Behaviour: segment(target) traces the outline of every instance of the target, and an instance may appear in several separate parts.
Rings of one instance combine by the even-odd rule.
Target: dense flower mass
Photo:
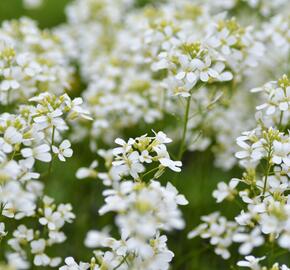
[[[158,0],[72,0],[66,2],[64,22],[48,29],[27,16],[1,21],[0,32],[0,269],[123,270],[203,269],[204,265],[198,265],[205,251],[209,254],[212,246],[215,254],[208,256],[219,262],[204,269],[222,269],[289,270],[290,234],[290,133],[290,65],[290,2],[286,0]],[[49,0],[22,0],[22,8],[29,15],[49,5]],[[227,202],[229,207],[219,208],[209,203],[208,191],[218,204]],[[198,213],[202,213],[202,223],[188,233],[188,225],[198,223]],[[220,182],[212,192],[210,181],[214,172],[220,172],[213,176]],[[220,181],[224,175],[229,177],[230,181]],[[198,177],[202,178],[203,184],[194,182]],[[208,215],[205,205],[214,211]],[[203,204],[196,204],[200,196]]]
[[[89,231],[85,243],[89,248],[104,248],[108,251],[95,250],[90,263],[85,264],[87,268],[92,267],[99,269],[105,268],[112,269],[116,268],[125,269],[169,269],[169,264],[174,255],[166,246],[167,237],[159,234],[163,231],[170,231],[174,229],[183,229],[185,225],[178,205],[186,205],[188,202],[183,195],[179,194],[177,190],[169,181],[164,188],[157,179],[163,174],[166,167],[176,172],[180,172],[181,161],[172,161],[165,145],[173,141],[165,133],[159,132],[152,137],[145,135],[134,139],[130,138],[127,142],[119,138],[115,140],[118,147],[108,151],[99,150],[99,154],[104,157],[108,172],[97,172],[95,166],[88,168],[80,168],[77,173],[77,177],[81,179],[90,176],[99,177],[107,188],[103,192],[105,203],[99,210],[100,215],[110,212],[116,212],[115,221],[121,236],[120,240],[110,237],[107,233],[96,231]],[[70,264],[77,265],[72,258],[66,258],[66,265],[60,269],[70,269]]]
[[[3,22],[0,31],[0,65],[1,69],[0,73],[1,77],[0,92],[1,90],[0,101],[2,105],[9,105],[18,102],[25,102],[31,97],[41,92],[49,91],[50,93],[61,94],[65,90],[71,89],[70,82],[72,79],[73,68],[69,65],[69,61],[64,54],[64,49],[61,44],[59,39],[51,32],[40,30],[35,22],[27,18],[22,18],[19,20],[7,21]]]
[[[40,229],[27,228],[23,223],[13,232],[9,232],[14,236],[7,242],[12,252],[7,253],[7,259],[10,264],[17,269],[27,269],[31,267],[29,259],[32,255],[34,266],[57,266],[61,261],[60,257],[51,258],[45,252],[46,248],[65,241],[66,237],[61,228],[68,222],[72,222],[75,217],[70,204],[55,204],[53,199],[43,194],[44,185],[41,180],[50,177],[52,163],[56,154],[60,160],[65,161],[64,157],[72,157],[69,140],[64,140],[57,148],[56,143],[62,140],[62,133],[68,129],[70,122],[84,116],[88,118],[86,111],[81,108],[77,99],[71,100],[67,94],[58,97],[53,94],[45,92],[28,100],[28,104],[22,105],[13,113],[5,112],[1,114],[0,128],[1,132],[0,145],[1,165],[0,172],[1,178],[0,185],[0,204],[1,216],[7,219],[14,219],[18,221],[28,218],[35,223],[39,223]],[[49,169],[47,175],[42,176],[35,168],[35,163],[38,162],[49,163]],[[6,236],[5,223],[1,222],[1,238]],[[36,106],[32,102],[39,102]]]
[[[288,175],[290,162],[289,134],[285,127],[289,112],[287,101],[287,91],[290,85],[287,75],[283,75],[279,80],[270,82],[261,88],[254,89],[254,91],[265,91],[265,103],[256,107],[261,112],[256,115],[257,125],[253,130],[244,132],[236,140],[241,150],[235,153],[245,171],[240,179],[234,178],[227,184],[221,181],[213,194],[219,204],[226,200],[239,202],[240,209],[233,221],[229,221],[218,212],[202,218],[204,222],[189,234],[189,238],[199,235],[203,238],[209,238],[212,245],[216,246],[215,252],[227,260],[230,256],[229,247],[235,242],[239,244],[238,252],[242,255],[247,255],[246,260],[238,262],[239,266],[246,266],[252,269],[262,269],[259,265],[259,260],[250,254],[260,247],[268,243],[279,249],[290,250],[289,225],[290,220],[289,203],[289,185]],[[270,269],[279,269],[277,264]],[[281,269],[288,269],[285,265]]]

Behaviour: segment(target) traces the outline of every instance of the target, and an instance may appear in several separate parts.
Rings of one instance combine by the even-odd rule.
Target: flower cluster
[[[65,89],[70,89],[73,70],[64,54],[60,41],[55,35],[45,30],[40,30],[37,26],[35,22],[27,18],[22,18],[18,21],[4,21],[0,29],[0,101],[1,105],[12,105],[16,102],[24,102],[29,98],[41,92],[50,91],[56,94],[62,94]]]
[[[8,244],[14,252],[6,253],[9,264],[19,269],[26,269],[30,267],[28,252],[34,256],[33,263],[38,266],[56,266],[61,262],[60,258],[50,258],[45,252],[45,248],[57,243],[61,243],[65,240],[65,236],[61,229],[66,222],[71,222],[74,218],[70,204],[61,204],[57,206],[53,203],[53,199],[44,196],[43,191],[44,186],[41,179],[50,177],[52,162],[56,155],[62,162],[73,155],[70,141],[66,139],[62,141],[62,132],[68,129],[68,124],[77,118],[82,117],[88,118],[87,112],[80,107],[81,102],[78,98],[71,100],[69,96],[65,94],[59,97],[46,92],[30,99],[31,102],[37,102],[37,105],[21,105],[15,114],[6,112],[0,115],[0,155],[1,159],[0,172],[0,206],[1,220],[4,218],[4,222],[14,219],[19,222],[25,218],[36,219],[44,227],[40,230],[26,227],[21,222],[17,230],[13,232],[13,238],[8,239]],[[48,175],[42,175],[35,170],[35,161],[49,163]],[[6,236],[4,223],[1,222],[1,239]],[[44,201],[39,204],[40,200]]]
[[[233,72],[235,67],[242,63],[251,69],[263,53],[263,49],[250,27],[244,29],[233,20],[225,20],[211,19],[211,14],[206,6],[199,6],[193,3],[184,2],[173,4],[167,3],[151,9],[138,10],[130,8],[134,1],[120,1],[116,4],[110,1],[97,0],[93,1],[75,1],[67,7],[68,24],[55,29],[55,33],[65,44],[68,57],[79,63],[81,75],[87,86],[83,94],[84,100],[94,119],[89,131],[83,130],[81,138],[89,133],[92,148],[96,150],[96,138],[109,143],[124,129],[143,122],[149,124],[173,114],[180,118],[183,113],[183,109],[172,94],[188,97],[194,91],[190,113],[198,118],[190,121],[190,129],[194,135],[204,121],[204,116],[210,113],[208,107],[216,103],[223,94],[227,102],[231,86],[228,81],[239,81],[242,74],[237,74],[235,79]],[[226,55],[221,53],[219,44],[224,34],[217,37],[215,31],[217,27],[222,32],[229,32],[235,38],[234,42]],[[195,149],[187,138],[186,146]],[[105,34],[109,31],[115,34],[109,37]],[[203,139],[210,142],[210,138],[203,135]],[[195,18],[190,17],[190,12],[194,12]],[[210,24],[204,24],[206,20],[210,20]],[[76,32],[81,38],[75,38]],[[210,144],[204,142],[205,148]],[[216,131],[209,131],[216,135]]]
[[[249,15],[253,15],[253,16],[258,14],[263,17],[261,18],[263,19],[275,14],[278,12],[282,12],[283,8],[287,8],[287,4],[288,4],[287,0],[268,1],[266,0],[219,0],[217,1],[210,6],[213,8],[217,8],[221,10],[227,10],[241,16],[244,13],[239,11],[245,11],[242,9],[246,8],[248,16]],[[207,1],[211,4],[210,0]]]
[[[101,269],[105,268],[112,269],[153,269],[160,270],[169,268],[169,264],[174,255],[166,246],[167,236],[159,234],[163,231],[170,231],[174,229],[183,229],[185,225],[178,206],[187,204],[185,197],[179,194],[175,187],[169,181],[164,188],[156,179],[160,177],[166,167],[176,172],[180,171],[181,162],[171,160],[165,144],[170,143],[171,139],[162,132],[157,132],[154,137],[143,136],[125,141],[119,138],[115,140],[119,146],[109,151],[100,151],[101,156],[105,157],[108,173],[97,172],[95,163],[89,168],[80,168],[77,174],[77,178],[82,178],[95,176],[101,179],[107,188],[103,193],[106,203],[98,210],[101,215],[111,211],[117,213],[116,221],[121,237],[120,241],[110,237],[107,232],[90,231],[85,242],[89,248],[104,248],[108,251],[96,250],[90,263],[82,263],[78,266],[72,257],[66,259],[66,265],[60,269],[83,269]]]
[[[184,150],[204,150],[211,146],[216,158],[216,164],[226,170],[237,164],[232,157],[236,149],[233,138],[243,131],[242,125],[252,129],[255,124],[248,116],[256,104],[247,90],[265,81],[273,72],[272,66],[277,65],[276,73],[285,72],[281,61],[289,56],[288,17],[280,11],[287,6],[286,0],[280,0],[278,5],[264,1],[209,1],[190,1],[166,2],[155,6],[136,9],[132,0],[113,1],[107,0],[74,0],[66,9],[68,22],[54,29],[54,33],[63,44],[68,61],[76,62],[80,70],[81,79],[87,86],[82,94],[84,102],[94,119],[90,127],[76,126],[78,135],[74,137],[80,140],[87,136],[91,139],[91,148],[95,151],[99,140],[108,144],[125,129],[145,123],[150,125],[161,119],[166,119],[174,115],[176,119],[183,118],[184,108],[176,95],[191,99],[188,111],[187,133],[185,137]],[[249,13],[253,14],[253,23],[249,25],[244,23],[239,14],[240,5],[250,7]],[[174,128],[166,127],[165,131],[176,140],[181,137]],[[228,125],[230,118],[239,122],[233,127]],[[258,10],[263,16],[254,17]],[[246,102],[243,107],[240,103],[241,99]],[[229,14],[219,12],[229,10]]]
[[[159,63],[166,62],[169,68],[170,66],[170,72],[175,76],[169,76],[164,87],[172,91],[176,95],[180,95],[184,97],[190,96],[193,88],[198,82],[203,82],[203,83],[219,81],[223,82],[232,80],[233,76],[230,71],[225,71],[225,65],[223,59],[218,57],[212,49],[205,46],[198,42],[187,41],[179,45],[180,49],[175,50],[171,53],[160,53],[159,57],[161,58],[160,62],[156,64],[155,68],[157,70],[166,68],[168,67]],[[170,58],[167,61],[167,54]],[[163,54],[166,58],[162,58]]]
[[[259,262],[265,259],[265,255],[264,257],[257,258],[253,256],[246,256],[245,259],[246,260],[240,261],[236,264],[241,267],[245,267],[249,268],[253,270],[261,270],[265,269],[276,270],[282,269],[280,270],[287,270],[289,269],[285,264],[281,265],[278,264],[280,263],[276,263],[274,264],[269,268],[262,267]]]
[[[65,223],[71,223],[76,216],[71,212],[72,208],[70,204],[61,204],[57,206],[54,203],[53,199],[46,196],[43,197],[42,206],[37,209],[36,217],[38,217],[38,223],[42,226],[41,230],[28,229],[25,225],[19,225],[17,229],[13,233],[13,237],[9,239],[8,244],[13,251],[6,256],[10,265],[18,269],[28,269],[30,267],[27,257],[32,256],[34,266],[44,266],[57,267],[61,262],[61,257],[49,257],[46,253],[46,248],[56,244],[60,244],[66,240],[66,236],[61,230]],[[29,250],[29,254],[27,254],[27,250]]]
[[[59,160],[64,161],[72,156],[71,142],[64,138],[65,134],[72,122],[80,122],[91,119],[87,110],[82,107],[82,98],[71,99],[65,92],[69,88],[72,72],[58,39],[49,32],[38,29],[35,23],[29,19],[21,19],[18,21],[4,22],[0,30],[1,41],[0,58],[0,82],[1,96],[0,101],[4,109],[0,116],[0,234],[0,238],[4,246],[3,253],[6,257],[8,265],[16,269],[30,269],[32,265],[56,267],[61,263],[61,258],[48,256],[47,249],[55,244],[64,242],[66,237],[62,230],[65,223],[70,223],[75,218],[70,204],[62,204],[56,205],[52,199],[44,195],[44,179],[50,179],[53,162],[56,156]],[[37,163],[49,163],[47,172],[39,172]],[[18,226],[16,230],[9,226],[13,219]]]
[[[236,202],[240,199],[239,207],[241,208],[240,213],[236,215],[234,221],[229,221],[218,213],[203,217],[204,222],[188,236],[192,237],[199,235],[204,238],[210,238],[211,244],[216,246],[215,252],[226,259],[230,257],[229,247],[234,243],[239,243],[239,254],[248,255],[267,244],[271,244],[273,255],[280,250],[290,250],[290,239],[289,224],[290,220],[289,191],[289,181],[290,151],[289,134],[286,130],[289,112],[287,97],[287,88],[289,91],[289,80],[285,74],[281,79],[268,83],[263,87],[253,91],[262,90],[266,97],[264,103],[256,108],[262,112],[257,114],[257,127],[251,131],[243,132],[241,136],[237,138],[237,143],[242,149],[235,154],[245,171],[241,179],[234,178],[227,184],[221,181],[213,194],[218,203],[228,200]],[[238,266],[246,266],[252,269],[263,269],[253,256],[248,256],[246,261],[239,262]],[[276,263],[271,269],[280,269]],[[281,269],[288,269],[285,265]]]
[[[237,108],[241,98],[249,103],[250,96],[245,90],[264,82],[273,72],[277,75],[285,71],[284,59],[289,56],[289,17],[285,12],[289,4],[287,0],[268,1],[264,0],[250,1],[246,0],[208,1],[194,1],[184,0],[176,2],[166,1],[155,6],[138,9],[134,0],[113,1],[109,0],[75,0],[66,7],[67,23],[57,27],[53,31],[54,35],[48,35],[46,30],[42,34],[28,18],[13,23],[13,28],[6,21],[9,43],[5,42],[15,50],[16,54],[10,62],[18,71],[5,71],[7,79],[3,83],[3,88],[11,91],[3,90],[2,103],[11,103],[16,95],[27,95],[30,91],[19,89],[19,82],[11,74],[16,72],[19,79],[19,71],[28,65],[22,55],[22,47],[28,48],[36,59],[30,62],[23,75],[26,81],[35,73],[33,79],[39,77],[41,88],[47,88],[47,82],[58,84],[52,88],[58,90],[58,86],[70,88],[71,69],[70,62],[77,63],[86,88],[82,95],[87,107],[94,119],[89,128],[76,126],[76,130],[83,130],[75,138],[81,139],[86,136],[90,136],[92,149],[96,151],[96,140],[102,140],[109,144],[123,129],[143,123],[151,124],[172,114],[179,118],[184,114],[183,110],[172,94],[186,97],[193,93],[190,110],[191,119],[186,140],[186,148],[190,150],[203,150],[213,144],[213,150],[216,156],[216,164],[227,170],[236,164],[231,155],[237,150],[232,139],[242,131],[242,124],[252,129],[255,124],[251,121],[244,122],[252,105]],[[233,113],[239,122],[234,129],[229,129],[224,117],[230,117]],[[24,1],[31,6],[37,6],[41,1]],[[250,19],[244,24],[243,17],[245,9]],[[11,30],[15,28],[21,35],[12,35]],[[175,131],[166,130],[175,139]],[[49,57],[49,62],[43,60],[42,56]],[[29,37],[22,42],[22,34]],[[34,48],[45,48],[45,52],[40,50]],[[252,69],[258,65],[260,69]],[[273,65],[278,67],[273,71]],[[223,125],[216,125],[216,121]]]

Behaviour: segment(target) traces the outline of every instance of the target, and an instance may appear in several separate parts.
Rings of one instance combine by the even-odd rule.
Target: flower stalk
[[[177,158],[177,160],[181,160],[184,152],[184,148],[186,140],[186,136],[188,124],[189,116],[191,101],[191,96],[188,96],[186,99],[186,105],[184,117],[183,126],[183,130],[182,137],[178,153]]]

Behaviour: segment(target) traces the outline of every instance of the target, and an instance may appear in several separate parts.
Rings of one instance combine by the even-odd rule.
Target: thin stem
[[[51,160],[49,164],[48,173],[48,178],[50,177],[51,173],[52,166],[53,160],[53,151],[52,147],[54,143],[55,132],[55,128],[54,125],[52,129],[51,144],[50,150],[51,156]]]
[[[177,159],[180,160],[181,160],[184,150],[184,148],[186,137],[188,122],[189,118],[189,114],[191,101],[191,96],[189,96],[188,98],[187,96],[186,107],[185,114],[184,114],[183,131],[182,138],[178,154]]]
[[[142,178],[143,178],[153,172],[159,169],[159,167],[155,167],[157,168],[154,168],[150,170],[144,174],[143,174]]]
[[[280,116],[279,122],[278,126],[281,131],[282,128],[282,123],[284,111],[281,111]]]
[[[162,93],[162,99],[161,108],[163,113],[166,112],[166,96],[167,98],[166,93],[166,89],[164,89]]]
[[[8,90],[7,93],[7,105],[9,108],[10,102],[10,90]]]
[[[269,149],[267,160],[267,165],[265,173],[265,177],[262,196],[262,201],[263,201],[265,196],[267,185],[268,176],[270,172],[271,166],[270,162],[271,156],[271,149]]]
[[[128,256],[128,254],[125,256],[124,256],[120,263],[115,267],[112,269],[114,270],[118,269],[126,260]]]
[[[11,160],[13,160],[15,156],[16,152],[15,148],[10,159]]]
[[[274,254],[275,245],[274,240],[273,242],[272,240],[270,253],[269,260],[272,265],[274,257],[275,253]]]

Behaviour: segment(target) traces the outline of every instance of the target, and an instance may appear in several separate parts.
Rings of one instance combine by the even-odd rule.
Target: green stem
[[[143,178],[153,172],[159,169],[159,167],[155,167],[157,168],[154,168],[150,170],[144,174],[143,174],[142,178]]]
[[[181,160],[182,156],[184,152],[184,148],[186,137],[188,122],[189,118],[189,114],[191,101],[191,96],[189,96],[188,98],[187,96],[186,107],[186,108],[184,116],[183,131],[182,138],[179,150],[177,157],[177,160]]]
[[[283,116],[284,112],[282,111],[281,110],[280,117],[278,127],[281,131],[282,128],[282,124]]]
[[[16,152],[16,150],[14,150],[10,159],[11,160],[13,160],[15,156]]]
[[[112,269],[114,270],[118,269],[126,260],[128,256],[127,254],[126,256],[124,256],[121,262],[114,268]]]
[[[262,196],[262,201],[263,201],[265,196],[267,185],[268,176],[270,172],[271,166],[270,162],[271,156],[271,148],[268,153],[267,161],[267,165],[265,173],[265,177],[263,189]]]
[[[10,103],[10,90],[8,90],[7,93],[7,107],[9,107]]]
[[[51,144],[50,150],[51,156],[51,160],[49,164],[48,173],[48,178],[50,177],[51,173],[52,166],[53,160],[53,151],[52,147],[54,143],[55,132],[55,128],[54,125],[52,129]]]
[[[161,108],[163,113],[166,112],[166,89],[164,89],[162,95],[162,99]]]
[[[271,246],[270,254],[269,258],[270,264],[273,264],[274,260],[273,260],[275,255],[274,248],[275,250],[275,245],[274,241],[272,241]]]

